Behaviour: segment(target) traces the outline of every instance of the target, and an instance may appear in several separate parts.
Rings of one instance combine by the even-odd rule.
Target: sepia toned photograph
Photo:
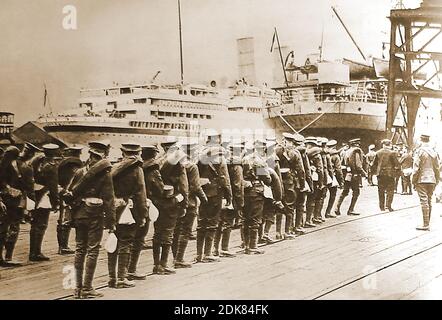
[[[0,271],[0,300],[174,300],[165,310],[171,319],[189,315],[204,318],[223,315],[271,317],[273,300],[442,300],[442,188],[440,182],[442,142],[442,0],[93,0],[2,0],[0,15]]]

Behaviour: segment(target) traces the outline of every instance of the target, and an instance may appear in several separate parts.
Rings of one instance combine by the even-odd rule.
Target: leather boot
[[[226,257],[234,257],[235,255],[236,254],[230,251],[229,250],[229,244],[230,240],[231,230],[232,229],[228,228],[222,232],[222,244],[221,249],[222,247],[220,254],[221,252],[221,256]]]
[[[176,257],[178,245],[178,241],[180,234],[179,230],[177,227],[174,232],[172,244],[171,249],[172,247],[172,254],[175,259]]]
[[[141,248],[137,249],[132,248],[129,261],[128,267],[128,271],[127,276],[128,280],[145,280],[147,275],[146,274],[138,273],[137,271],[137,267],[139,259],[141,252]]]
[[[33,228],[31,227],[29,239],[30,239],[29,248],[29,260],[32,261],[36,255],[35,250],[35,242],[36,244],[35,235],[35,230],[31,229]]]
[[[276,217],[276,221],[275,225],[276,231],[276,240],[281,240],[282,238],[282,232],[281,234],[282,226],[282,214],[277,214]]]
[[[118,273],[117,277],[118,279],[117,284],[117,288],[128,288],[133,287],[135,286],[135,282],[127,279],[127,270],[130,257],[130,253],[126,252],[120,252],[118,255]]]
[[[341,215],[340,210],[342,204],[344,200],[347,195],[343,192],[342,192],[339,197],[336,205],[335,212],[334,212],[337,216]]]
[[[191,267],[191,263],[185,262],[184,259],[185,252],[188,244],[188,241],[186,237],[182,235],[179,239],[178,244],[178,248],[174,266],[176,267],[174,268],[189,268]]]
[[[74,254],[76,250],[72,250],[70,247],[69,249],[69,238],[71,230],[71,227],[69,226],[64,225],[61,229],[62,237],[62,245],[60,249],[59,247],[59,254],[64,255]]]
[[[34,242],[35,240],[34,246],[35,244],[34,251],[35,256],[30,257],[29,261],[49,261],[50,259],[51,258],[47,257],[41,253],[41,248],[43,240],[44,234],[44,232],[35,232],[34,237]]]
[[[173,274],[177,272],[172,268],[168,267],[167,262],[168,264],[168,260],[170,248],[172,246],[165,244],[161,246],[162,253],[161,251],[161,259],[160,264],[162,267],[166,275],[167,274]]]
[[[210,229],[206,231],[206,233],[204,247],[204,255],[203,262],[213,262],[218,261],[218,257],[213,256],[212,254],[212,250],[215,234],[216,230],[212,229]]]
[[[254,229],[251,229],[250,232],[249,243],[249,247],[248,254],[260,254],[264,253],[264,251],[260,249],[259,250],[257,246],[258,240],[258,230]]]
[[[292,214],[287,214],[286,217],[285,224],[285,228],[284,239],[286,239],[290,240],[295,238],[295,236],[290,233],[290,229],[292,224],[293,216]]]
[[[428,208],[422,208],[423,220],[423,225],[421,226],[416,227],[417,230],[428,231],[430,230],[429,224],[430,222],[430,213]]]
[[[354,212],[354,210],[357,200],[359,196],[360,195],[354,195],[353,193],[350,205],[348,210],[347,215],[361,215],[358,213]]]
[[[116,270],[118,257],[118,252],[117,250],[113,253],[108,253],[108,269],[109,279],[108,284],[109,288],[116,288],[117,280]]]
[[[221,240],[222,234],[222,226],[220,222],[220,225],[216,230],[214,238],[213,251],[213,255],[215,256],[219,256],[219,248]]]
[[[57,241],[58,245],[58,254],[61,254],[61,250],[63,247],[64,242],[62,229],[62,225],[58,224],[56,228]]]
[[[390,212],[394,211],[392,207],[393,197],[394,199],[394,193],[388,192],[387,193],[386,198],[386,202],[387,208]]]
[[[195,262],[202,262],[203,254],[204,243],[206,231],[202,229],[198,229],[197,232],[197,237],[196,242],[197,248],[197,252],[195,260]]]
[[[156,274],[162,274],[160,273],[162,270],[162,266],[160,269],[160,260],[161,248],[161,244],[157,241],[153,240],[152,244],[153,258],[154,262],[153,273]]]
[[[94,276],[97,263],[98,255],[94,257],[92,257],[89,255],[86,259],[85,270],[84,279],[84,283],[82,292],[82,296],[85,298],[92,298],[101,297],[104,295],[103,294],[96,292],[92,286],[92,284]]]

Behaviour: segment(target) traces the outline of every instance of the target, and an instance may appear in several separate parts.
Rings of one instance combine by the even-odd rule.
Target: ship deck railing
[[[346,92],[339,93],[327,92],[311,93],[301,91],[291,90],[282,95],[281,100],[282,104],[292,104],[295,102],[327,102],[334,103],[339,102],[343,103],[354,102],[363,102],[381,104],[385,104],[387,101],[387,93],[383,91],[380,92],[374,89],[360,88]]]

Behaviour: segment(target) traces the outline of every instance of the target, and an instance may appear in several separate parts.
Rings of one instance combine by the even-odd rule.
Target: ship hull
[[[286,105],[270,110],[266,120],[269,126],[275,130],[279,136],[283,132],[291,132],[293,128],[305,136],[321,136],[336,140],[341,143],[353,138],[360,138],[364,147],[370,144],[379,144],[381,140],[386,137],[385,127],[386,115],[386,106],[383,104],[369,103],[341,102],[343,103],[295,103],[290,105]]]

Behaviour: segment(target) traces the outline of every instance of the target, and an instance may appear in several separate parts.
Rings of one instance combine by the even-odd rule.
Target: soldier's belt
[[[83,202],[89,207],[99,207],[103,205],[103,200],[101,198],[89,197],[87,198],[83,198],[82,201]]]

